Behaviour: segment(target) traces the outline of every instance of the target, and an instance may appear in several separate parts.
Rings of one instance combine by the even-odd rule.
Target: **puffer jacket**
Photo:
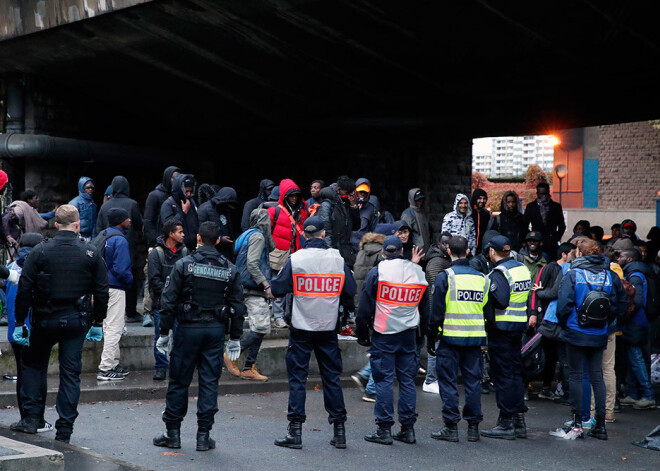
[[[211,200],[204,203],[199,207],[198,212],[199,224],[209,221],[219,224],[220,228],[220,237],[228,237],[234,240],[238,232],[234,229],[235,225],[233,218],[233,211],[238,202],[237,192],[231,187],[223,187],[215,194]],[[226,242],[222,240],[216,247],[218,251],[230,261],[234,261],[233,242]]]
[[[359,249],[354,266],[354,278],[357,284],[357,291],[355,303],[357,307],[359,297],[362,291],[363,284],[369,271],[382,260],[382,248],[386,236],[383,234],[368,232],[362,238],[359,245]]]
[[[328,187],[322,189],[319,196],[322,200],[321,206],[317,213],[323,220],[326,233],[325,241],[327,247],[338,249],[346,264],[350,267],[354,265],[356,258],[356,252],[351,243],[351,239],[352,231],[359,229],[360,223],[360,213],[357,207],[351,208],[348,202],[344,202],[340,197],[338,190],[337,184],[333,183]]]
[[[288,251],[292,253],[302,248],[302,242],[301,238],[303,231],[303,225],[308,216],[306,204],[302,198],[302,193],[297,208],[290,208],[285,198],[295,191],[301,192],[299,188],[292,179],[283,179],[279,186],[279,195],[278,204],[268,208],[268,213],[270,217],[272,230],[272,235],[277,249]],[[291,221],[291,216],[295,222],[295,227]],[[277,220],[274,219],[277,214]]]
[[[468,241],[468,247],[473,255],[476,251],[476,233],[473,220],[471,216],[471,210],[469,206],[469,199],[466,195],[458,193],[456,196],[452,212],[446,214],[443,219],[442,228],[442,232],[448,232],[454,236],[460,236],[465,237]],[[464,199],[468,202],[468,207],[466,215],[464,216],[459,213],[457,207],[459,202]]]
[[[413,188],[409,190],[408,197],[409,207],[402,212],[401,219],[407,223],[411,229],[412,235],[412,243],[419,248],[422,248],[425,253],[427,253],[431,245],[431,240],[428,215],[424,207],[418,209],[415,203],[414,198],[415,193],[421,189],[419,188]]]
[[[85,185],[89,182],[94,182],[91,178],[83,176],[79,179],[78,186],[78,196],[72,199],[69,204],[74,206],[78,209],[80,216],[80,234],[86,238],[94,238],[97,234],[96,228],[97,210],[97,206],[94,201],[92,195],[87,194],[84,190]]]

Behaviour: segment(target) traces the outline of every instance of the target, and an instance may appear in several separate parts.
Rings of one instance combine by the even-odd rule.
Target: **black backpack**
[[[116,236],[120,236],[126,238],[126,236],[122,233],[113,232],[108,234],[107,229],[97,235],[90,243],[98,249],[103,259],[105,260],[105,253],[106,243],[109,238]]]
[[[546,361],[545,354],[542,344],[542,333],[535,333],[532,329],[528,329],[523,335],[521,352],[522,360],[522,376],[527,379],[532,379],[541,373],[545,368]]]
[[[602,328],[607,326],[609,317],[611,313],[611,309],[609,293],[605,292],[604,288],[609,278],[609,274],[605,271],[605,278],[599,290],[594,290],[584,277],[587,284],[590,290],[585,297],[583,303],[577,311],[577,320],[580,327]],[[575,276],[581,272],[577,271]]]

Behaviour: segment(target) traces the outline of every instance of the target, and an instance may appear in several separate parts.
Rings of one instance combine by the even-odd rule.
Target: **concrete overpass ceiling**
[[[132,7],[0,42],[0,76],[21,73],[51,84],[86,120],[70,130],[61,128],[61,134],[79,133],[81,137],[133,141],[160,135],[202,139],[221,134],[230,135],[288,129],[360,132],[364,129],[445,129],[473,136],[499,135],[656,118],[660,103],[660,55],[654,4],[643,2],[588,1],[495,3],[487,1],[299,0],[156,0]]]

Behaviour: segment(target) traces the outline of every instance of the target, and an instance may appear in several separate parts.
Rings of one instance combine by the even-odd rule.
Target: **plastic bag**
[[[651,354],[651,382],[655,384],[660,384],[660,354]]]
[[[559,428],[554,431],[549,432],[550,435],[568,440],[574,440],[583,436],[583,429],[580,427],[572,427],[567,433],[563,428]]]
[[[633,442],[633,446],[634,445],[656,451],[660,451],[660,426],[658,426],[646,436],[645,439],[639,442]]]

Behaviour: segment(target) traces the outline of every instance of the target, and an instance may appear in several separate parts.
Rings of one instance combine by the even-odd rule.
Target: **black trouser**
[[[340,377],[342,370],[342,361],[338,343],[337,335],[334,331],[314,332],[300,330],[290,327],[290,338],[286,353],[286,363],[289,386],[288,421],[293,422],[305,422],[306,418],[305,410],[306,388],[311,354],[314,350],[321,375],[325,408],[329,415],[328,423],[344,423],[346,419],[346,411],[340,381]]]
[[[543,373],[543,389],[550,389],[554,378],[558,357],[558,345],[557,341],[544,336],[542,338],[542,345],[545,355],[545,367]]]
[[[565,343],[558,340],[557,345],[558,360],[560,364],[561,374],[562,390],[564,397],[569,396],[570,398],[569,366],[568,363],[567,352],[567,348]]]
[[[211,323],[179,323],[177,328],[169,364],[170,375],[166,400],[166,409],[162,417],[168,429],[179,429],[181,423],[187,412],[189,387],[196,367],[198,372],[199,388],[197,407],[198,428],[211,431],[214,421],[214,417],[218,410],[218,381],[221,375],[222,367],[223,348],[225,336],[225,325],[217,322]]]
[[[22,401],[20,393],[22,382],[22,376],[23,376],[21,359],[24,346],[17,344],[12,342],[11,344],[15,359],[17,372],[16,377],[16,390],[17,402],[20,415],[21,419],[23,419],[25,415],[23,410]]]
[[[615,371],[617,388],[617,392],[621,393],[625,388],[627,381],[628,363],[626,343],[622,339],[622,335],[617,335],[615,340],[616,344],[615,357]]]
[[[582,379],[584,363],[586,359],[589,381],[593,389],[597,417],[605,417],[605,412],[606,392],[602,369],[603,347],[584,347],[567,344],[567,355],[569,366],[570,396],[573,414],[577,414],[582,417]]]
[[[524,385],[521,375],[521,366],[522,362],[521,351],[521,332],[514,332],[502,331],[492,327],[488,332],[488,349],[490,358],[491,378],[495,387],[497,405],[503,418],[511,418],[514,414],[528,411],[524,401]]]
[[[73,425],[78,415],[77,409],[80,393],[80,376],[82,365],[82,346],[89,327],[86,319],[78,312],[63,315],[56,319],[38,320],[33,323],[30,338],[30,346],[23,349],[21,356],[23,371],[20,394],[24,414],[26,418],[41,422],[44,415],[47,387],[47,371],[52,347],[58,343],[60,379],[56,403],[56,407],[59,417],[55,425],[58,435],[66,437],[70,436],[73,430]]]
[[[241,347],[241,351],[247,350],[247,357],[245,362],[244,369],[251,369],[254,364],[255,364],[260,347],[265,334],[251,331],[241,339],[240,343]]]

